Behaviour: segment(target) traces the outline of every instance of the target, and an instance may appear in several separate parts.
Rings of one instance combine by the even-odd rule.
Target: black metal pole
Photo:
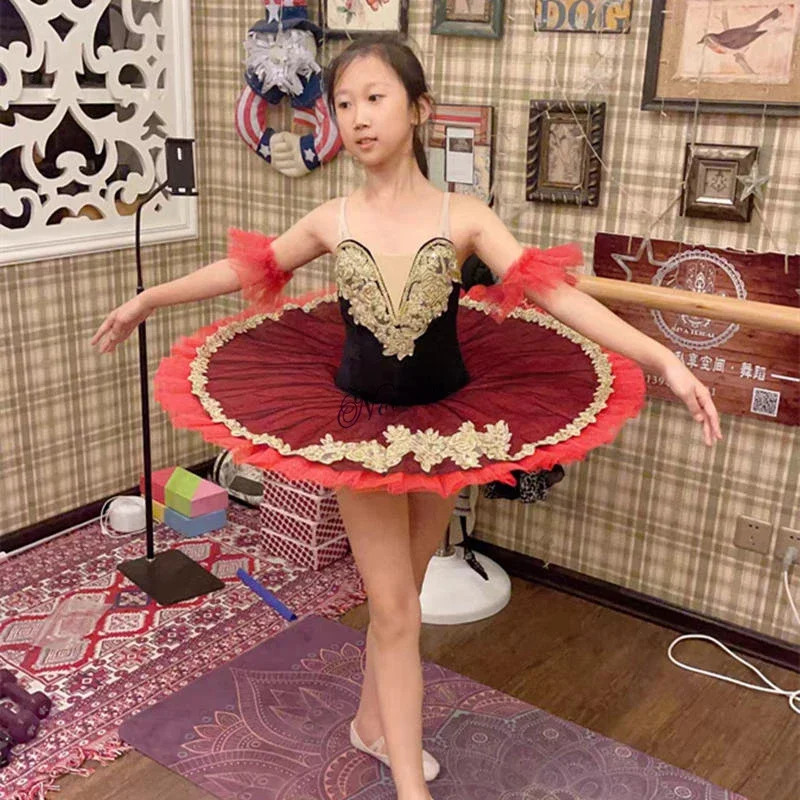
[[[151,561],[154,559],[154,531],[152,509],[151,449],[149,421],[149,387],[146,336],[146,320],[142,320],[138,327],[139,360],[140,364],[140,383],[142,418],[143,449],[145,489],[146,531],[146,558]],[[168,184],[166,180],[150,193],[144,199],[137,207],[135,223],[135,242],[137,273],[137,295],[144,291],[141,258],[141,209]]]
[[[140,370],[146,518],[146,555],[120,563],[117,568],[133,583],[159,604],[170,605],[224,588],[224,582],[177,548],[169,548],[158,554],[154,550],[152,503],[152,482],[149,414],[149,390],[145,319],[138,326]],[[191,147],[191,140],[168,139],[165,144],[168,178],[145,196],[136,209],[135,226],[135,242],[137,273],[137,295],[144,291],[141,260],[141,209],[166,187],[173,196],[177,193],[195,196]]]

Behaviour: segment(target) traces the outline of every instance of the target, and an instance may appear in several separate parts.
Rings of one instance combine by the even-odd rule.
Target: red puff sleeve
[[[292,272],[280,269],[275,259],[272,243],[276,237],[269,237],[257,232],[246,231],[231,227],[228,231],[228,244],[227,257],[231,260],[231,265],[239,277],[244,298],[256,311],[265,312],[276,310],[280,306],[281,291],[292,276]]]
[[[563,283],[574,286],[578,283],[576,275],[567,271],[567,267],[576,267],[583,264],[583,255],[580,247],[575,242],[543,250],[532,248],[526,248],[518,259],[514,261],[504,275],[500,283],[489,286],[478,284],[472,287],[467,294],[474,300],[487,301],[494,306],[490,315],[498,322],[502,322],[514,308],[518,307],[526,299],[525,288],[540,293],[547,293]]]

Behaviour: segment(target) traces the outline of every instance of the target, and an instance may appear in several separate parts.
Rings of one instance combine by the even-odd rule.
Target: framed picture
[[[535,0],[535,29],[539,31],[566,32],[622,33],[629,33],[631,24],[632,4],[633,0]]]
[[[432,183],[444,191],[473,195],[490,205],[493,176],[494,115],[492,106],[471,105],[437,104],[425,127],[424,141],[429,169],[429,177]]]
[[[795,0],[653,0],[641,108],[648,109],[674,108],[693,112],[697,105],[700,112],[765,114],[773,116],[800,116],[800,4]]]
[[[685,154],[683,194],[681,204],[681,215],[744,222],[750,221],[754,196],[750,193],[746,199],[741,200],[742,188],[739,178],[749,175],[756,162],[758,147],[687,143]]]
[[[606,104],[602,102],[574,102],[530,100],[526,169],[526,200],[598,206],[601,181],[601,166]]]
[[[326,38],[333,39],[346,38],[362,34],[380,32],[398,32],[406,35],[408,28],[408,0],[319,0],[320,27],[324,30]]]
[[[492,38],[500,38],[503,32],[504,0],[433,0],[433,20],[431,32],[435,34]]]

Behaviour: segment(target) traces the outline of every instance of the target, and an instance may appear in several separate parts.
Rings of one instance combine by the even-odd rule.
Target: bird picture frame
[[[674,109],[693,112],[751,114],[771,116],[800,116],[800,5],[794,0],[653,0],[652,5],[641,106],[642,110]]]

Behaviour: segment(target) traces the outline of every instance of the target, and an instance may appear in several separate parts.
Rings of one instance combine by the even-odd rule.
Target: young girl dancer
[[[366,182],[349,196],[323,203],[277,238],[232,229],[228,257],[181,278],[146,290],[110,313],[91,340],[101,353],[111,352],[156,308],[243,290],[252,305],[244,314],[221,320],[178,342],[155,376],[156,396],[179,426],[200,429],[206,439],[233,450],[236,458],[294,477],[307,477],[335,489],[353,554],[367,591],[370,615],[361,702],[349,729],[353,745],[390,764],[399,800],[431,800],[426,781],[436,777],[440,764],[423,748],[420,592],[428,563],[439,544],[461,487],[497,479],[512,483],[511,471],[542,469],[584,457],[592,448],[612,440],[626,420],[637,415],[645,398],[640,364],[661,375],[701,426],[707,446],[721,438],[718,416],[708,391],[672,353],[578,290],[566,267],[580,263],[580,250],[569,245],[542,251],[522,247],[489,207],[469,196],[443,194],[429,182],[419,131],[433,106],[421,65],[409,48],[393,36],[359,38],[328,65],[325,86],[345,147],[362,165]],[[336,284],[299,299],[280,294],[294,270],[328,251],[336,256]],[[460,265],[475,252],[499,278],[494,286],[460,290]]]

